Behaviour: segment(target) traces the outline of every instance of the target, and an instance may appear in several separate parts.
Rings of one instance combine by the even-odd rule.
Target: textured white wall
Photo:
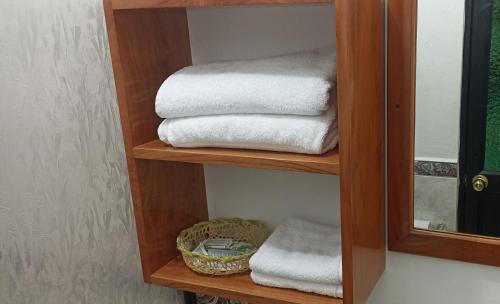
[[[418,0],[416,86],[416,105],[415,158],[422,160],[430,160],[458,162],[460,110],[464,25],[464,0]]]

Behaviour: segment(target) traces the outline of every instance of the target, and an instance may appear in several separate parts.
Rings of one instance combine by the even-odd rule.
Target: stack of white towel
[[[342,298],[342,268],[340,228],[335,228],[324,225],[297,219],[289,219],[283,224],[279,226],[252,257],[250,261],[251,277],[254,282],[258,284],[275,287],[296,289],[301,291],[310,292]]]
[[[158,132],[160,139],[176,147],[214,147],[255,149],[315,154],[321,154],[335,147],[338,142],[336,92],[336,64],[334,48],[329,47],[311,51],[262,59],[214,63],[183,68],[166,79],[159,90],[156,99],[156,111],[159,116],[165,119],[159,127]]]

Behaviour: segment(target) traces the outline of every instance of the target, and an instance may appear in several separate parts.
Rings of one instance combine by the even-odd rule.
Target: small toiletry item
[[[249,243],[241,242],[236,242],[231,244],[232,245],[228,248],[222,249],[212,249],[214,248],[209,249],[207,248],[208,255],[211,256],[236,256],[244,254],[248,252],[250,252],[256,249],[257,248],[253,245]]]
[[[228,256],[235,256],[240,255],[240,253],[232,250],[224,249],[208,249],[207,251],[209,256],[221,257]]]
[[[206,250],[204,245],[205,241],[204,241],[200,243],[199,244],[193,251],[194,252],[200,253],[201,254],[208,255],[208,252]]]
[[[235,256],[242,255],[255,250],[256,248],[255,246],[249,243],[243,242],[235,242],[231,239],[208,239],[199,243],[197,247],[193,251],[204,255],[211,256],[219,257],[230,256]]]
[[[208,239],[204,241],[204,245],[206,249],[229,249],[233,243],[232,239]]]
[[[257,248],[253,245],[249,243],[243,242],[236,242],[232,244],[230,248],[231,250],[236,252],[239,254],[244,254],[252,251],[256,249]]]

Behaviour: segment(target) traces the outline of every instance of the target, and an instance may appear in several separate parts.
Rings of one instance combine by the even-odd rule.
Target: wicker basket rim
[[[183,239],[187,237],[192,231],[206,226],[231,223],[232,224],[238,224],[249,227],[252,226],[256,229],[260,229],[264,235],[267,235],[267,228],[265,224],[261,221],[257,220],[252,220],[237,218],[221,218],[217,219],[209,220],[197,223],[192,226],[181,231],[177,238],[177,248],[183,256],[195,257],[203,259],[207,261],[220,261],[225,263],[247,259],[255,253],[257,249],[238,256],[218,257],[209,256],[194,252],[187,248],[182,244]]]

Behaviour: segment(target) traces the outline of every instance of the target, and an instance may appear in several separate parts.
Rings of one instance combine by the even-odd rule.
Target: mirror
[[[413,193],[414,197],[413,212],[414,228],[500,237],[500,0],[419,0],[417,6],[415,104],[415,125]]]

